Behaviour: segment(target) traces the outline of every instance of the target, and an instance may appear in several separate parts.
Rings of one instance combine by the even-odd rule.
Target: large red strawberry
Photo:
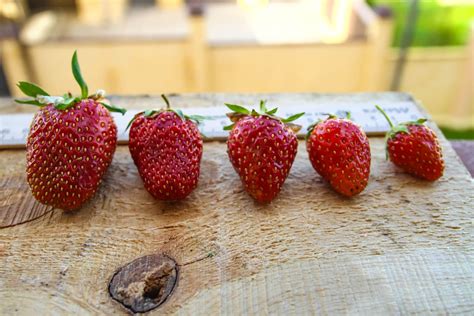
[[[66,210],[77,209],[93,196],[97,189],[103,176],[111,162],[115,151],[117,139],[117,129],[109,111],[114,111],[123,113],[126,111],[102,102],[105,93],[101,89],[95,94],[89,96],[87,86],[81,75],[76,52],[72,60],[72,68],[74,76],[81,87],[82,97],[73,97],[70,93],[60,97],[51,96],[38,86],[25,82],[19,82],[18,87],[27,95],[35,99],[27,100],[15,100],[20,103],[39,106],[40,110],[35,114],[27,140],[27,179],[34,197],[41,203]]]
[[[387,114],[379,106],[375,106],[384,116],[387,120],[391,128],[386,135],[386,142],[387,157],[396,165],[408,173],[420,178],[431,181],[435,181],[443,175],[444,169],[444,161],[442,155],[442,150],[436,135],[431,129],[424,125],[427,119],[420,119],[416,121],[401,123],[397,125],[393,124]]]
[[[296,114],[286,119],[282,119],[274,115],[278,109],[267,110],[263,100],[260,105],[260,111],[250,111],[240,105],[226,104],[226,106],[234,112],[228,114],[233,124],[224,128],[226,130],[231,130],[227,142],[229,159],[239,175],[246,190],[256,201],[264,203],[272,201],[279,192],[288,175],[296,155],[298,142],[295,132],[299,130],[300,126],[289,123],[300,117],[305,113]]]
[[[307,149],[310,160],[314,168],[333,188],[333,189],[341,194],[349,197],[358,194],[364,190],[368,182],[370,171],[371,158],[369,142],[367,136],[360,127],[348,119],[342,119],[330,114],[328,119],[315,123],[308,128],[307,143]]]
[[[185,198],[197,187],[200,170],[200,164],[203,147],[201,136],[196,124],[202,117],[196,115],[186,116],[179,110],[170,108],[167,98],[162,95],[167,105],[166,109],[156,110],[148,110],[137,114],[131,123],[129,138],[129,149],[147,191],[159,200],[180,200]]]

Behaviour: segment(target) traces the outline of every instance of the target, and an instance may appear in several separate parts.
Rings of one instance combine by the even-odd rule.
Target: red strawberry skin
[[[442,155],[442,151],[437,138],[433,131],[429,128],[423,125],[410,124],[412,125],[407,125],[408,133],[399,132],[387,140],[387,148],[390,160],[408,173],[420,178],[431,181],[435,181],[443,175],[444,169],[444,161]]]
[[[129,149],[141,177],[148,192],[158,200],[180,200],[185,198],[197,187],[203,148],[202,139],[196,124],[188,119],[183,119],[172,111],[163,111],[150,117],[139,115],[133,122],[130,129],[130,136]]]
[[[41,108],[34,117],[27,140],[27,180],[31,188],[33,196],[41,203],[65,210],[72,210],[80,207],[95,194],[103,176],[111,162],[116,148],[117,136],[117,128],[109,112],[99,103],[90,99],[85,99],[66,110],[57,110],[52,104]]]
[[[351,120],[336,118],[330,118],[317,124],[310,134],[307,140],[307,149],[311,163],[314,168],[324,179],[330,183],[334,190],[345,196],[351,197],[358,194],[364,190],[368,183],[370,172],[371,158],[370,147],[368,139],[364,132],[355,124]]]
[[[230,133],[227,144],[229,158],[234,168],[239,175],[246,190],[256,201],[263,203],[267,203],[273,200],[279,192],[288,175],[295,158],[297,151],[297,140],[296,136],[292,130],[279,120],[264,115],[256,117],[250,116],[245,116],[237,122]]]

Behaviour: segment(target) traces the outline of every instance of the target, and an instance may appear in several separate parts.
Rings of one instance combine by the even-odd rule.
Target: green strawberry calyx
[[[381,112],[389,124],[391,129],[387,132],[386,137],[387,140],[392,138],[394,137],[399,133],[409,133],[408,126],[411,125],[422,125],[428,120],[424,118],[421,118],[415,121],[411,121],[399,123],[395,125],[396,124],[393,124],[391,120],[384,110],[379,106],[375,105],[376,109],[380,112]]]
[[[237,122],[244,117],[249,116],[257,117],[260,116],[267,116],[277,120],[279,120],[296,133],[300,130],[302,126],[292,123],[294,121],[301,117],[305,114],[304,112],[295,114],[287,118],[282,118],[275,115],[278,109],[277,107],[271,109],[267,109],[265,100],[261,100],[258,112],[256,109],[249,110],[243,106],[234,104],[226,103],[225,104],[232,112],[227,114],[227,116],[233,123],[222,128],[227,131],[232,130],[236,122]]]
[[[325,119],[320,119],[313,123],[308,126],[306,135],[306,139],[308,139],[310,136],[315,127],[322,122],[324,122],[331,119],[336,119],[340,118],[336,115],[331,113],[326,113],[325,115],[329,116]],[[345,119],[350,120],[351,120],[351,113],[348,111],[347,110]]]
[[[206,116],[196,115],[185,115],[181,109],[177,109],[171,108],[170,103],[168,99],[165,94],[161,94],[161,96],[165,102],[166,107],[158,110],[152,109],[147,110],[137,113],[130,121],[127,126],[126,130],[128,129],[138,116],[143,116],[147,118],[152,118],[160,114],[160,113],[168,111],[173,112],[179,116],[183,120],[189,120],[193,121],[198,125],[205,120],[210,118]]]
[[[380,106],[376,105],[375,104],[376,109],[383,115],[389,124],[390,126],[390,130],[386,133],[385,138],[385,140],[386,144],[388,140],[393,138],[399,133],[404,133],[409,134],[408,126],[411,125],[424,125],[424,123],[428,120],[424,118],[421,118],[415,121],[411,121],[399,123],[395,125],[396,124],[393,124],[391,120],[387,114]],[[388,152],[388,148],[386,145],[386,158],[387,160],[389,156]]]
[[[82,100],[92,99],[100,103],[111,112],[117,112],[123,115],[127,112],[125,109],[117,107],[109,103],[105,102],[105,90],[98,90],[96,93],[89,95],[88,91],[88,87],[82,76],[77,55],[77,51],[75,51],[72,58],[71,65],[73,75],[81,90],[81,97],[74,97],[71,93],[67,93],[62,96],[52,96],[44,90],[35,84],[24,81],[18,82],[17,86],[23,93],[33,99],[25,100],[15,99],[15,103],[35,105],[41,107],[48,105],[53,105],[58,110],[65,110],[70,108]]]

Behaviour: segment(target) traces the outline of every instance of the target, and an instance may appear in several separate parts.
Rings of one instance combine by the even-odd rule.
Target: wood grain
[[[126,147],[119,146],[111,166],[96,196],[80,211],[69,213],[56,210],[34,221],[0,230],[0,314],[127,314],[127,310],[109,296],[108,284],[117,269],[139,257],[154,253],[164,253],[175,259],[180,266],[180,282],[166,302],[149,314],[406,314],[466,314],[474,310],[474,232],[472,219],[474,182],[449,144],[434,126],[441,139],[446,161],[446,174],[436,183],[423,182],[407,175],[385,160],[383,138],[370,138],[373,160],[369,185],[361,195],[351,199],[342,198],[330,189],[314,171],[308,161],[304,143],[300,142],[294,165],[280,195],[270,205],[258,205],[243,191],[239,180],[227,158],[225,142],[205,142],[199,186],[185,201],[172,203],[156,202],[145,190]],[[23,168],[25,156],[22,150],[0,151],[1,176]],[[356,95],[372,103],[376,95]],[[229,95],[229,101],[251,96]],[[211,98],[193,95],[187,100]],[[6,161],[14,161],[13,167],[7,167]],[[186,100],[186,95],[175,98]]]
[[[0,163],[2,167],[0,171],[0,228],[12,226],[33,220],[52,211],[52,207],[42,205],[35,200],[31,193],[28,185],[26,181],[25,166],[25,152],[14,150],[9,151],[5,150],[0,150]]]

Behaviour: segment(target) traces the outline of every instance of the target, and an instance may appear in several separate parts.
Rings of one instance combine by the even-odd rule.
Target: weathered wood
[[[56,209],[34,221],[0,230],[0,314],[40,314],[63,313],[92,314],[124,314],[128,311],[109,296],[108,285],[116,270],[141,256],[162,252],[176,260],[180,267],[178,284],[165,303],[149,314],[244,314],[293,314],[316,313],[354,314],[467,313],[474,310],[474,232],[472,219],[474,182],[449,144],[435,127],[442,144],[446,161],[445,175],[435,183],[424,182],[405,174],[385,160],[383,138],[370,138],[373,161],[369,185],[361,195],[351,199],[342,198],[331,190],[314,171],[308,161],[304,143],[300,142],[295,163],[279,197],[270,205],[258,205],[243,191],[239,180],[227,158],[225,142],[205,143],[199,187],[183,202],[169,203],[156,201],[146,192],[126,146],[119,146],[111,166],[96,196],[79,211],[68,213]],[[0,154],[2,195],[6,176],[20,187],[24,178],[9,175],[20,175],[25,163],[24,150],[2,150]],[[201,106],[215,97],[211,95],[183,95],[175,99]],[[276,96],[228,95],[228,100],[238,101]],[[156,101],[152,98],[143,98],[130,102],[146,107]],[[385,95],[354,95],[371,103]],[[324,99],[330,108],[330,96],[312,95],[317,100]],[[407,95],[387,94],[387,99],[407,98]],[[18,195],[18,212],[23,208],[22,196]]]
[[[26,181],[25,166],[25,162],[26,155],[24,150],[19,151],[13,150],[14,155],[9,155],[9,152],[0,150],[0,224],[0,228],[12,226],[33,220],[52,211],[52,207],[45,206],[37,202],[32,195]]]
[[[0,171],[0,185],[1,189],[0,194],[0,228],[12,226],[33,220],[50,212],[54,208],[37,203],[30,191],[28,184],[26,183],[25,168],[17,168],[14,175],[7,175]],[[20,162],[25,163],[21,159]]]

